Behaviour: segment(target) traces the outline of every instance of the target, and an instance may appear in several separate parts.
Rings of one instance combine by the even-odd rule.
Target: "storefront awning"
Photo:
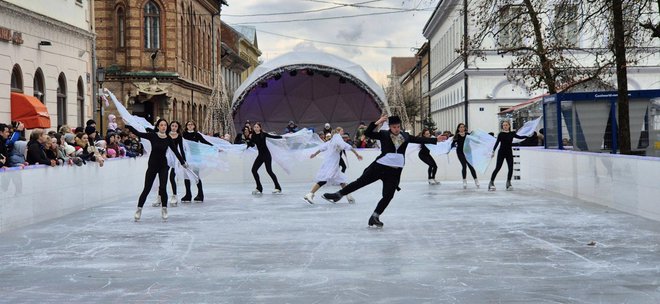
[[[11,93],[11,121],[19,121],[23,123],[27,129],[42,128],[50,128],[51,124],[50,121],[50,117],[46,106],[43,104],[35,97],[18,93]]]

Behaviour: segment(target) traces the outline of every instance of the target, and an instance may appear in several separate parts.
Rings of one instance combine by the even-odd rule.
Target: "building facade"
[[[97,48],[98,65],[105,68],[106,74],[103,86],[114,92],[130,112],[154,123],[158,117],[182,122],[193,121],[201,125],[208,115],[210,99],[215,81],[216,70],[220,60],[221,38],[220,13],[225,1],[209,0],[112,0],[110,1],[97,1],[95,9],[96,16]],[[107,120],[107,114],[114,112],[111,105],[104,114],[103,120]]]
[[[400,82],[404,92],[404,97],[413,99],[410,102],[417,105],[415,115],[408,114],[414,132],[419,132],[426,127],[425,120],[428,119],[430,111],[429,106],[430,106],[428,93],[429,83],[429,50],[428,43],[424,43],[417,51],[414,58],[416,59],[416,64],[409,69],[404,75],[400,77]]]
[[[231,26],[223,22],[222,25],[222,35],[221,64],[222,74],[225,81],[225,86],[228,92],[228,96],[231,101],[233,94],[243,81],[242,75],[249,70],[250,62],[242,57],[240,51],[241,40],[244,40],[240,32]]]
[[[431,115],[438,128],[444,130],[453,130],[459,122],[466,122],[470,130],[481,129],[487,132],[498,132],[499,122],[497,114],[513,106],[520,104],[546,92],[540,90],[531,91],[507,79],[507,68],[515,57],[498,53],[498,46],[506,42],[486,38],[481,46],[484,51],[484,58],[468,57],[466,61],[457,50],[461,49],[462,39],[465,34],[464,17],[461,13],[464,1],[456,0],[447,0],[439,3],[424,28],[423,33],[430,45],[430,70],[431,82],[429,95],[431,99]],[[657,75],[660,71],[660,53],[650,53],[635,65],[628,67],[628,79],[629,89],[634,90],[659,88],[660,84]],[[565,37],[574,43],[577,48],[602,48],[601,36],[590,32],[580,33],[573,32],[571,37]],[[468,23],[468,35],[472,36],[477,31],[483,31]],[[509,40],[516,39],[515,35],[504,35]],[[616,80],[614,79],[607,86],[616,87]],[[599,85],[581,90],[599,89]],[[476,6],[476,2],[469,2],[471,6]],[[547,2],[551,5],[558,5],[553,2]]]
[[[9,123],[12,119],[12,98],[22,95],[33,97],[46,106],[50,120],[49,128],[54,129],[60,125],[83,126],[86,119],[92,117],[93,109],[91,90],[93,35],[91,29],[91,1],[75,0],[43,1],[0,0],[0,122]]]

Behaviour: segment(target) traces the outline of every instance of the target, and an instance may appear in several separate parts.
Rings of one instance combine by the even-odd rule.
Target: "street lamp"
[[[102,97],[103,91],[102,92],[103,84],[103,83],[105,79],[105,70],[102,66],[98,66],[96,70],[96,79],[98,83],[99,93],[98,101],[99,117],[99,128],[100,126],[99,135],[100,133],[103,137],[103,101]]]

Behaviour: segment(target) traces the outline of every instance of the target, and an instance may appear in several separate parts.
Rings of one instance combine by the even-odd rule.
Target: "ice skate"
[[[157,200],[153,202],[155,203],[152,203],[152,207],[160,207],[161,205],[161,198],[159,194],[156,199]]]
[[[322,197],[332,203],[336,203],[337,201],[341,200],[342,196],[339,192],[334,192],[336,193],[324,193]]]
[[[368,223],[368,225],[369,227],[376,226],[376,228],[382,228],[384,224],[380,221],[378,217],[374,215],[372,215],[369,220]]]
[[[467,180],[465,179],[463,179],[463,189],[467,189]]]
[[[172,207],[178,207],[178,203],[179,201],[177,195],[173,195],[170,197],[169,206]]]
[[[142,207],[138,207],[137,210],[134,215],[134,219],[136,222],[140,220],[142,211]]]
[[[181,203],[190,203],[191,201],[191,197],[190,193],[188,193],[183,197],[181,199]]]
[[[435,180],[431,179],[428,179],[428,184],[431,185],[435,185]]]
[[[496,191],[496,188],[493,181],[490,181],[488,188],[488,191]]]
[[[346,196],[347,199],[349,204],[354,204],[355,202],[355,200],[350,194]]]
[[[314,194],[310,192],[311,193],[306,194],[303,198],[304,200],[310,204],[314,204],[313,203]]]
[[[276,189],[271,192],[274,194],[281,194],[282,192],[282,190],[280,189]]]
[[[480,185],[478,179],[474,179],[475,185],[477,188],[478,190],[480,187]]]
[[[508,191],[512,191],[513,189],[512,185],[510,181],[507,181],[506,184],[506,190]]]
[[[258,190],[253,190],[252,193],[252,195],[262,195],[262,191]]]
[[[163,221],[167,221],[168,217],[168,214],[167,207],[162,207],[161,212],[161,216],[163,220]]]
[[[193,200],[194,202],[199,203],[203,203],[204,199],[204,197],[205,196],[201,195],[198,194]]]

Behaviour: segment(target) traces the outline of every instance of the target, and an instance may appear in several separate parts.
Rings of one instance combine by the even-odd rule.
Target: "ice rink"
[[[159,209],[151,207],[154,196],[149,196],[141,221],[136,223],[132,220],[138,193],[133,198],[0,234],[0,303],[634,303],[660,303],[660,226],[657,222],[571,199],[515,182],[515,191],[503,191],[503,182],[498,183],[498,192],[488,192],[471,185],[465,191],[458,182],[446,182],[434,187],[422,182],[405,182],[382,217],[384,229],[367,228],[367,221],[380,196],[380,182],[354,193],[358,204],[350,205],[344,200],[334,205],[322,200],[320,194],[338,188],[326,186],[317,193],[316,204],[311,205],[301,200],[312,184],[283,184],[284,194],[272,195],[268,177],[262,174],[266,193],[259,197],[251,196],[252,184],[206,185],[206,202],[171,208],[169,222],[161,222]]]

